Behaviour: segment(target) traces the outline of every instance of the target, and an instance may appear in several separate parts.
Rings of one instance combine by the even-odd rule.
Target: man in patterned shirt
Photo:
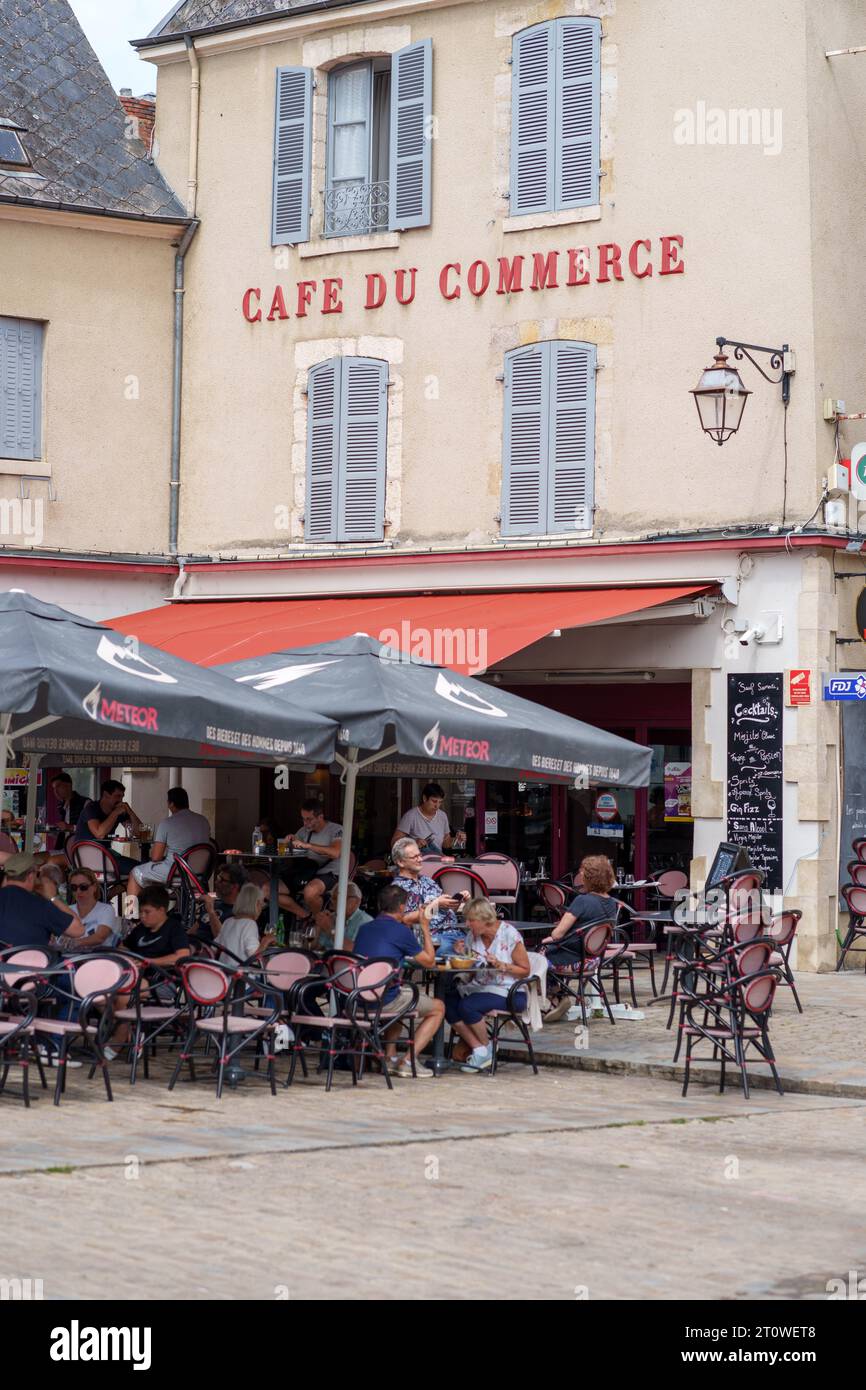
[[[413,838],[405,837],[396,842],[392,848],[392,856],[399,872],[393,881],[407,892],[408,900],[402,915],[403,922],[412,928],[421,940],[420,923],[422,909],[428,904],[435,904],[429,922],[431,935],[439,958],[445,958],[462,949],[465,933],[457,918],[456,911],[461,909],[468,896],[453,897],[443,892],[435,881],[421,872],[422,862],[421,850]]]

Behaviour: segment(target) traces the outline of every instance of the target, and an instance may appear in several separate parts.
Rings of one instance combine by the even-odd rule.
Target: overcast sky
[[[172,8],[171,0],[70,0],[70,4],[115,88],[130,87],[137,96],[156,89],[156,69],[153,64],[141,61],[129,44],[129,40],[145,37]]]

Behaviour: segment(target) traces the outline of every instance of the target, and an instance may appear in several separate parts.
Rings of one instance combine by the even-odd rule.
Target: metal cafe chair
[[[179,1023],[183,1016],[184,1004],[180,991],[180,981],[176,971],[162,969],[142,959],[133,959],[127,959],[128,975],[121,992],[127,996],[127,1005],[113,1011],[114,1023],[129,1023],[132,1028],[132,1039],[127,1045],[130,1068],[129,1083],[135,1086],[139,1065],[143,1061],[145,1079],[149,1079],[149,1057],[156,1051],[156,1039],[168,1030],[176,1037]],[[150,993],[145,992],[143,971],[146,967],[150,978]]]
[[[166,889],[175,896],[179,913],[186,931],[193,925],[196,911],[212,875],[216,860],[216,854],[212,845],[207,842],[190,847],[183,855],[176,854],[166,881]]]
[[[537,892],[551,922],[555,924],[559,921],[566,908],[568,900],[568,894],[560,883],[552,881],[543,881],[537,885]]]
[[[520,871],[517,862],[508,856],[491,852],[478,856],[471,866],[471,871],[481,877],[487,886],[489,899],[498,907],[516,909],[520,887]]]
[[[471,898],[489,898],[488,888],[485,879],[471,869],[453,866],[444,866],[433,872],[431,876],[448,895],[455,896],[463,891],[468,891]]]
[[[57,1077],[53,1103],[58,1106],[66,1087],[67,1061],[69,1049],[73,1041],[80,1041],[92,1061],[88,1077],[92,1078],[97,1068],[101,1069],[107,1100],[113,1101],[108,1062],[103,1051],[114,1028],[112,1001],[117,994],[127,988],[130,976],[128,961],[120,955],[88,953],[79,957],[65,957],[52,968],[51,996],[77,1008],[77,1019],[65,1019],[37,1015],[33,1025],[37,1034],[59,1037],[59,1048],[56,1059]],[[71,978],[71,989],[62,982]],[[50,995],[42,999],[43,1006]]]
[[[773,918],[768,926],[764,928],[765,936],[771,939],[776,947],[770,959],[770,965],[779,968],[781,974],[780,983],[790,987],[798,1011],[802,1014],[803,1010],[796,988],[793,973],[790,966],[790,955],[802,913],[798,910],[789,909],[784,911]]]
[[[744,1097],[749,1098],[747,1067],[751,1062],[769,1065],[779,1095],[784,1094],[768,1032],[768,1023],[778,980],[777,971],[764,969],[725,985],[701,998],[686,1003],[682,1031],[686,1039],[685,1071],[682,1094],[687,1095],[696,1044],[704,1041],[712,1045],[712,1061],[718,1060],[720,1067],[720,1092],[725,1090],[726,1064],[730,1062],[739,1068]]]
[[[855,941],[861,938],[866,938],[866,887],[861,887],[854,884],[846,884],[841,890],[849,915],[849,926],[842,947],[836,969],[838,973],[843,967],[847,954],[854,946]]]
[[[79,840],[66,849],[66,856],[72,870],[87,868],[96,874],[101,884],[102,899],[107,902],[116,890],[125,888],[127,876],[123,873],[118,862],[113,853],[98,841],[86,840]]]
[[[548,962],[548,994],[569,995],[580,1005],[583,1025],[587,1023],[585,996],[587,986],[592,985],[599,993],[611,1024],[615,1023],[602,978],[601,970],[613,930],[613,924],[609,919],[581,926],[554,943],[545,951],[549,955],[551,950],[565,950],[569,959],[558,963]]]
[[[267,1077],[272,1095],[276,1095],[274,1064],[274,1031],[280,1012],[281,1000],[264,979],[261,971],[226,966],[214,961],[195,960],[182,962],[179,967],[187,1008],[187,1033],[167,1089],[173,1090],[184,1064],[189,1066],[191,1080],[195,1080],[195,1046],[199,1033],[204,1036],[205,1050],[198,1057],[214,1059],[213,1048],[216,1047],[216,1097],[221,1100],[226,1070],[243,1048],[260,1041],[267,1044]],[[244,1011],[244,1006],[255,999],[272,1000],[265,1016],[252,1016]]]
[[[866,887],[866,863],[860,859],[848,862],[847,871],[850,881],[854,886],[861,887]]]

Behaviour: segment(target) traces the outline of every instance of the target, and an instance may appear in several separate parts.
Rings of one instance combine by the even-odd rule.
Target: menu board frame
[[[770,893],[783,890],[784,817],[783,812],[784,780],[784,674],[779,673],[729,673],[727,681],[727,727],[726,825],[728,841],[745,847],[752,865],[765,873],[763,888]]]

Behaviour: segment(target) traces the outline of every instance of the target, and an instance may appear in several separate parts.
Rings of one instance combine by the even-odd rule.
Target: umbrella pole
[[[38,782],[38,771],[42,756],[30,753],[28,763],[28,775],[24,845],[26,851],[32,854],[35,829]]]
[[[8,745],[7,738],[12,718],[11,714],[0,714],[0,809],[5,808],[5,782],[8,759]]]
[[[346,767],[341,848],[338,873],[338,892],[334,940],[336,950],[342,949],[344,942],[348,876],[354,813],[355,793],[358,770],[358,748],[349,747]]]

